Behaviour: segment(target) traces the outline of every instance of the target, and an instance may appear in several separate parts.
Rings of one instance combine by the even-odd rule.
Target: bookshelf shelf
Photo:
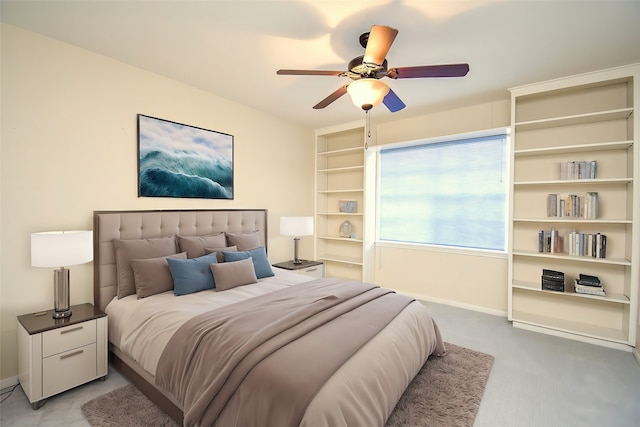
[[[320,235],[316,237],[321,240],[328,240],[353,243],[360,244],[364,243],[362,239],[344,237],[326,236]]]
[[[591,179],[569,180],[558,180],[536,181],[525,181],[513,182],[514,186],[557,186],[561,185],[565,186],[569,186],[588,185],[592,186],[595,184],[628,184],[634,181],[632,178],[617,178],[613,179]]]
[[[571,256],[561,253],[544,253],[529,251],[513,250],[512,254],[515,256],[524,257],[543,258],[574,262],[583,263],[608,264],[613,265],[631,266],[631,260],[620,258],[597,258],[586,256]]]
[[[318,215],[329,216],[335,216],[354,217],[362,217],[364,213],[355,213],[335,212],[320,212],[316,214]]]
[[[544,218],[513,218],[513,222],[534,223],[546,223],[569,224],[623,224],[632,224],[632,220],[620,219],[586,219],[575,217],[548,217]]]
[[[514,281],[512,288],[529,292],[536,292],[552,294],[559,297],[576,298],[583,298],[592,299],[603,302],[607,302],[630,305],[629,297],[623,294],[609,293],[605,296],[598,296],[585,294],[581,294],[574,292],[572,292],[570,288],[564,292],[560,292],[541,289],[541,283],[535,283],[518,281]]]
[[[328,194],[349,193],[361,193],[365,190],[362,188],[355,188],[353,189],[342,189],[322,190],[318,190],[317,193],[322,194]]]
[[[616,343],[633,347],[638,339],[638,290],[640,279],[640,267],[637,262],[640,244],[640,187],[633,182],[640,177],[640,152],[635,145],[635,139],[640,133],[640,122],[634,110],[640,97],[640,63],[628,66],[519,87],[511,89],[512,149],[509,226],[508,263],[508,318],[517,326],[605,345]],[[552,228],[560,232],[565,250],[570,234],[572,246],[576,235],[596,236],[606,235],[606,258],[568,255],[568,251],[553,253],[538,251],[538,233]],[[546,216],[555,213],[552,194],[558,194],[558,208],[576,201],[588,212],[592,207],[590,195],[597,194],[599,201],[598,219],[566,216]],[[573,284],[581,273],[601,278],[607,296],[586,295],[575,292]],[[543,268],[564,273],[564,292],[542,290],[541,277]],[[592,179],[560,179],[579,164],[581,173],[589,176],[589,165],[597,165],[597,177]],[[584,247],[581,239],[577,246]]]
[[[318,258],[325,262],[330,262],[343,264],[347,264],[359,266],[363,266],[363,261],[360,259],[349,257],[340,256],[328,254]]]
[[[624,141],[607,142],[588,144],[582,144],[562,146],[558,146],[532,149],[517,150],[513,153],[515,157],[533,156],[538,156],[551,154],[556,155],[570,153],[578,153],[592,151],[604,151],[620,149],[625,150],[629,148],[633,145],[633,141],[626,140]]]
[[[628,333],[621,329],[610,328],[589,324],[546,316],[537,315],[525,312],[514,311],[514,324],[525,324],[540,328],[563,332],[569,335],[578,335],[597,340],[603,340],[621,344],[628,344]]]
[[[364,166],[351,166],[349,167],[332,168],[328,169],[320,169],[319,168],[318,173],[341,173],[357,171],[362,171],[364,170]]]
[[[514,124],[516,130],[521,131],[543,129],[555,127],[568,126],[606,121],[620,120],[629,118],[633,112],[633,108],[622,108],[620,109],[606,110],[580,114],[556,117],[520,122]]]
[[[319,156],[327,157],[342,156],[350,154],[360,154],[363,148],[363,146],[357,146],[353,147],[328,151],[323,151],[318,153]]]

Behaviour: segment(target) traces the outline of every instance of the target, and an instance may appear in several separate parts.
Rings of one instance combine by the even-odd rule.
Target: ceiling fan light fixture
[[[377,79],[371,78],[361,78],[350,83],[347,88],[347,91],[351,97],[353,103],[356,107],[361,108],[366,111],[380,104],[389,91],[389,87],[383,82]]]

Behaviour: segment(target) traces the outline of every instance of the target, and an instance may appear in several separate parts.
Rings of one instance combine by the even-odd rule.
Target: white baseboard
[[[507,318],[507,313],[499,310],[491,309],[485,307],[462,303],[455,301],[437,298],[430,297],[425,295],[409,293],[397,290],[395,291],[399,294],[406,295],[421,301],[431,302],[455,307],[488,314]]]
[[[623,351],[628,353],[632,351],[632,349],[629,345],[581,335],[574,333],[561,331],[551,328],[546,328],[542,326],[534,325],[523,322],[516,321],[512,321],[513,327],[559,337],[601,346]]]
[[[637,346],[635,348],[632,353],[635,359],[638,364],[639,366],[640,364],[640,351]]]
[[[17,384],[18,384],[18,378],[19,377],[16,376],[7,378],[0,380],[0,389],[4,389],[8,387],[11,387]]]

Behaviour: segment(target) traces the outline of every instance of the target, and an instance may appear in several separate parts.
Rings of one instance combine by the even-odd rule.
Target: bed
[[[436,323],[422,303],[370,284],[332,279],[317,279],[270,266],[267,254],[267,211],[262,209],[220,210],[94,211],[94,297],[96,306],[108,314],[110,362],[178,423],[186,425],[299,426],[383,426],[402,394],[431,354],[441,355],[446,351]],[[166,245],[173,241],[176,247],[169,254]]]

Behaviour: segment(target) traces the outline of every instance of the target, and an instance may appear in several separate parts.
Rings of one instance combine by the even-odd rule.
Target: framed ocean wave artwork
[[[138,197],[165,197],[219,199],[234,199],[234,180],[233,149],[234,139],[232,135],[191,126],[149,116],[138,114]]]

